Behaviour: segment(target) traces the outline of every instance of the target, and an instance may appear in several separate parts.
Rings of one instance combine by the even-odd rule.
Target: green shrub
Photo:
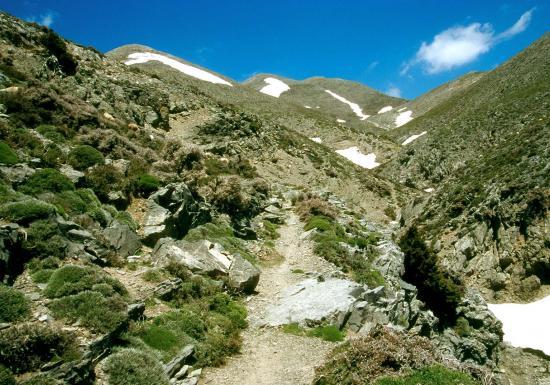
[[[417,287],[419,299],[425,302],[428,306],[440,320],[443,325],[450,324],[454,324],[457,318],[456,309],[461,300],[462,292],[462,288],[448,277],[443,271],[439,265],[435,252],[429,248],[423,240],[417,228],[413,226],[407,232],[400,240],[399,245],[405,256],[405,272],[402,278]]]
[[[448,369],[439,365],[436,365],[425,368],[416,370],[406,376],[398,378],[394,377],[389,377],[378,379],[375,383],[375,385],[416,385],[420,384],[439,385],[480,385],[480,383],[467,374],[457,371]]]
[[[138,177],[134,183],[134,192],[140,196],[147,197],[158,189],[160,185],[159,179],[152,175],[148,174],[143,174]]]
[[[78,351],[75,344],[75,336],[65,331],[47,325],[25,323],[16,325],[0,331],[0,361],[13,372],[18,374],[38,369],[41,366],[54,358],[71,360],[78,356]]]
[[[0,364],[0,385],[16,385],[16,381],[14,376],[11,370]]]
[[[124,175],[112,165],[100,165],[90,170],[86,173],[85,182],[87,187],[91,188],[95,193],[98,198],[102,201],[106,201],[108,198],[108,194],[112,191],[125,190]]]
[[[52,205],[42,201],[34,199],[7,203],[0,206],[0,217],[21,224],[25,225],[37,219],[44,219],[50,217],[56,213],[56,208]]]
[[[64,319],[71,323],[78,322],[83,326],[96,332],[105,333],[114,329],[123,322],[126,318],[127,303],[119,295],[107,296],[100,292],[101,286],[95,291],[85,291],[53,300],[48,306],[55,317]]]
[[[46,138],[54,142],[55,143],[64,143],[67,139],[64,132],[60,130],[55,126],[51,125],[42,124],[35,129]]]
[[[317,337],[330,342],[336,342],[343,341],[345,334],[337,327],[333,325],[324,325],[315,327],[310,329],[303,327],[297,323],[290,323],[282,326],[282,331],[286,333],[301,336]]]
[[[15,164],[19,161],[18,160],[17,154],[13,151],[9,145],[2,141],[0,141],[0,163],[6,164],[9,165]]]
[[[51,377],[46,374],[39,374],[31,378],[19,383],[19,385],[61,385],[61,382]]]
[[[49,280],[51,276],[55,271],[56,270],[50,269],[44,269],[34,272],[31,276],[31,277],[35,283],[47,283]]]
[[[107,375],[109,385],[169,385],[169,381],[164,372],[163,367],[159,360],[151,354],[138,350],[129,348],[121,350],[109,356],[105,361],[104,370]]]
[[[52,30],[48,30],[40,39],[41,43],[43,44],[50,54],[56,57],[61,68],[65,74],[70,75],[75,75],[77,70],[78,64],[75,58],[68,52],[66,43],[54,32]]]
[[[105,164],[105,159],[103,154],[93,147],[86,145],[79,145],[71,150],[69,154],[68,159],[70,165],[77,170],[83,171],[89,168],[98,164]]]
[[[47,168],[36,172],[27,179],[19,188],[20,191],[26,194],[36,195],[45,192],[52,192],[57,193],[69,190],[74,190],[74,185],[70,179],[55,169]]]
[[[0,309],[2,309],[0,313],[0,322],[12,322],[21,320],[29,316],[30,312],[30,303],[23,293],[11,287],[5,286],[0,284]]]
[[[150,282],[160,282],[163,280],[164,276],[162,270],[154,268],[148,270],[142,274],[142,277],[145,281]]]
[[[106,284],[112,287],[114,292],[122,296],[127,294],[125,287],[120,282],[104,273],[101,269],[93,267],[85,267],[74,265],[66,265],[55,271],[51,277],[44,292],[45,295],[50,298],[58,298],[74,294],[93,289],[94,285],[101,284]]]
[[[23,249],[31,258],[36,257],[42,259],[48,257],[54,257],[63,259],[66,255],[68,244],[57,225],[54,222],[46,220],[39,220],[30,224],[29,228],[27,230],[27,235],[26,239],[23,243]]]

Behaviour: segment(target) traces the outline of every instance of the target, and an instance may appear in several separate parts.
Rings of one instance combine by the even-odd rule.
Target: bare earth
[[[259,293],[250,297],[247,304],[250,327],[243,332],[243,346],[241,355],[230,358],[225,366],[218,368],[209,368],[204,371],[200,384],[219,385],[293,385],[310,384],[313,378],[315,367],[322,364],[326,354],[337,345],[317,338],[297,336],[285,333],[278,329],[257,326],[265,314],[267,306],[275,301],[278,294],[288,287],[297,283],[305,278],[303,274],[291,272],[298,269],[308,272],[328,273],[337,270],[334,266],[313,254],[311,241],[299,239],[303,230],[303,225],[294,214],[290,214],[286,224],[279,229],[280,237],[276,243],[276,249],[285,258],[279,265],[263,268],[259,283],[256,289]]]

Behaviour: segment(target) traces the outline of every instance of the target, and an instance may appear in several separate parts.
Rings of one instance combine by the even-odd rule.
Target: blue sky
[[[141,0],[79,1],[71,0],[0,0],[0,9],[22,18],[49,25],[65,37],[83,45],[91,45],[104,52],[124,44],[141,43],[191,61],[240,81],[258,73],[271,73],[300,80],[312,76],[336,77],[358,81],[382,91],[413,98],[443,83],[470,71],[490,70],[526,47],[549,29],[550,3],[546,0],[500,1],[483,0],[469,1],[440,0],[422,1],[407,1],[269,0],[159,0],[154,2]]]

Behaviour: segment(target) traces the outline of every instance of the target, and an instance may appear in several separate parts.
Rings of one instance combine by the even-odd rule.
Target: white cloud
[[[420,48],[412,60],[403,64],[400,74],[405,76],[413,65],[420,64],[428,74],[434,74],[450,70],[472,62],[488,51],[495,45],[504,40],[512,37],[524,31],[529,25],[532,15],[533,9],[524,13],[515,24],[503,32],[495,35],[492,25],[488,23],[483,24],[479,23],[473,23],[467,26],[461,26],[453,27],[441,32],[434,37],[431,43],[423,42]]]
[[[57,17],[57,13],[56,13],[52,11],[47,11],[47,12],[37,17],[36,16],[32,16],[26,20],[30,22],[35,22],[49,28],[54,22]]]
[[[368,67],[368,70],[371,71],[377,67],[379,63],[378,61],[374,61],[370,63]]]
[[[401,98],[401,91],[398,87],[394,86],[390,86],[384,93],[390,96],[397,97]]]

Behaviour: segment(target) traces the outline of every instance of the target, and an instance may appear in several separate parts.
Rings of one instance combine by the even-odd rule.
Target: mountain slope
[[[521,53],[496,69],[486,74],[473,84],[400,129],[393,131],[391,135],[400,140],[412,133],[428,132],[401,149],[395,158],[380,168],[381,174],[420,189],[435,188],[435,192],[410,220],[422,222],[433,240],[442,239],[440,255],[454,270],[461,273],[470,284],[485,287],[487,295],[491,296],[494,291],[501,292],[500,296],[531,297],[538,292],[528,282],[549,284],[550,258],[547,246],[549,241],[547,212],[549,205],[550,93],[550,35],[546,34]]]

